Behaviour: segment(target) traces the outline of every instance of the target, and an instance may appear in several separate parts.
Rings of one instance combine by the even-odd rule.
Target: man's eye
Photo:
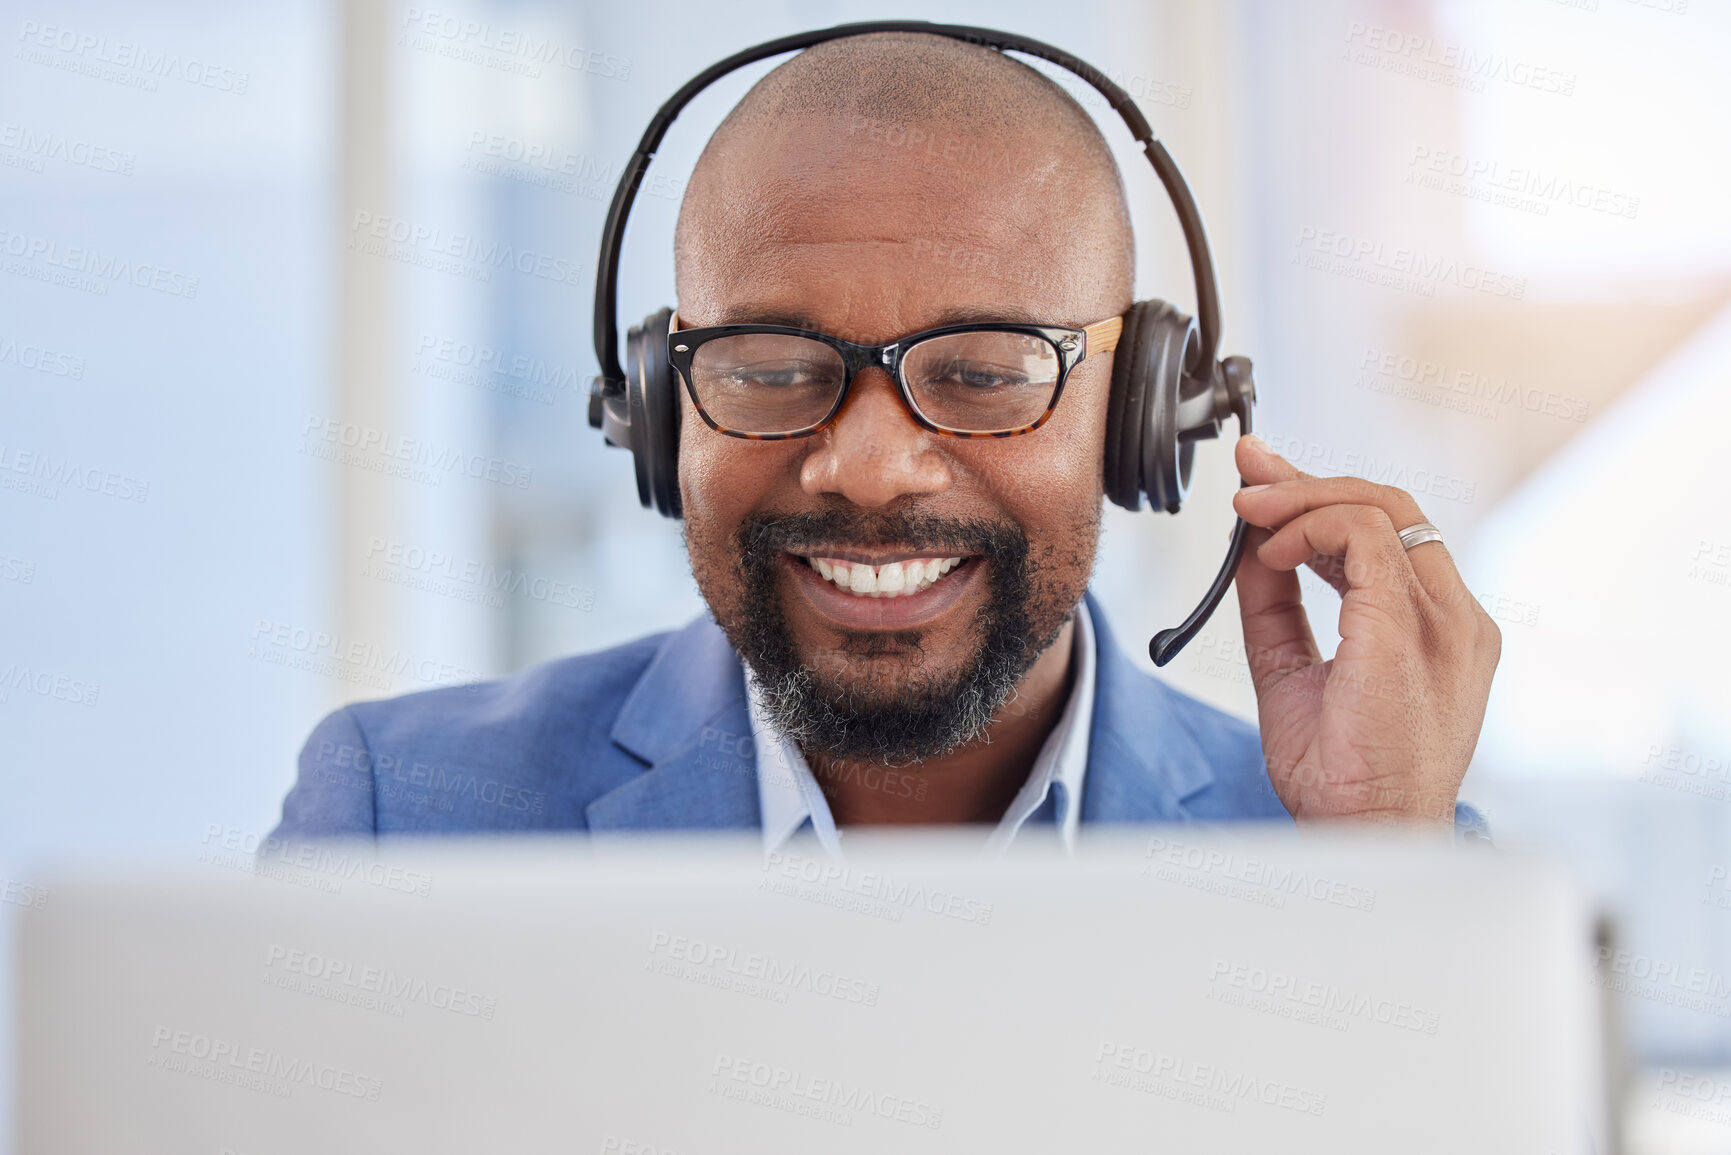
[[[1012,369],[983,362],[952,361],[936,368],[932,375],[935,382],[958,385],[971,390],[983,391],[1014,388],[1028,383],[1027,375]]]
[[[824,382],[829,375],[826,371],[810,364],[794,362],[737,366],[728,371],[727,376],[740,386],[758,389],[777,390],[807,387]]]

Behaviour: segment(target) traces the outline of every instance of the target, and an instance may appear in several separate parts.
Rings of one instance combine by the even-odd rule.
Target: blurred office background
[[[1264,437],[1315,473],[1356,473],[1413,489],[1504,634],[1504,655],[1466,796],[1487,811],[1500,844],[1562,855],[1617,915],[1632,969],[1707,976],[1689,1009],[1650,983],[1620,999],[1633,1046],[1649,1068],[1731,1066],[1731,520],[1721,476],[1731,415],[1730,8],[1716,0],[1143,0],[749,3],[436,0],[435,4],[5,2],[0,11],[0,878],[13,885],[7,927],[27,918],[32,871],[51,858],[151,847],[193,855],[214,830],[269,831],[306,732],[339,703],[497,674],[681,624],[701,609],[675,526],[638,507],[628,454],[606,449],[585,421],[595,247],[619,168],[655,107],[686,78],[733,49],[806,27],[898,15],[994,25],[1069,47],[1130,89],[1185,170],[1208,221],[1223,284],[1227,347],[1256,359]],[[1225,447],[1204,445],[1188,509],[1179,518],[1110,510],[1095,583],[1122,644],[1145,664],[1148,635],[1186,613],[1220,561],[1234,476]],[[766,64],[717,84],[674,126],[639,199],[626,248],[620,314],[628,323],[673,300],[670,243],[680,191],[701,143]],[[1058,76],[1104,123],[1137,210],[1140,294],[1194,304],[1178,233],[1154,177],[1099,97]],[[1162,678],[1248,718],[1255,714],[1232,602]],[[1635,1123],[1646,1149],[1731,1149],[1731,1126],[1656,1113]],[[1332,645],[1335,597],[1309,582],[1319,634]]]

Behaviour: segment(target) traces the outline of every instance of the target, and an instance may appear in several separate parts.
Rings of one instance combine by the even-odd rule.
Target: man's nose
[[[837,419],[813,440],[819,442],[801,466],[801,487],[810,494],[836,493],[858,506],[875,507],[886,505],[902,495],[940,492],[950,486],[952,480],[948,460],[936,447],[937,436],[917,425],[901,400],[896,384],[883,369],[867,368],[855,377],[848,397]]]

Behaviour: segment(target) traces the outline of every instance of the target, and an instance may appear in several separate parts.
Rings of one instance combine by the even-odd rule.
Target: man
[[[999,847],[1034,822],[1073,842],[1079,823],[1279,819],[1399,822],[1443,833],[1477,819],[1454,801],[1478,735],[1501,638],[1437,541],[1403,549],[1396,531],[1425,520],[1406,493],[1353,478],[1312,479],[1250,437],[1237,444],[1238,512],[1256,528],[1236,579],[1261,733],[1138,672],[1118,650],[1096,601],[1084,596],[1097,551],[1110,353],[1091,353],[1071,370],[1048,421],[1017,437],[950,438],[921,425],[884,367],[860,366],[838,412],[812,436],[753,441],[722,435],[713,408],[782,405],[815,378],[812,365],[779,346],[694,332],[689,373],[704,410],[684,391],[678,470],[690,564],[710,613],[680,631],[541,666],[500,682],[353,705],[325,718],[308,741],[276,837],[488,830],[758,828],[770,850],[799,835],[835,851],[847,826],[980,823]],[[738,324],[786,325],[871,345],[962,322],[1022,322],[1078,328],[1123,314],[1131,303],[1133,244],[1121,180],[1089,116],[1043,75],[994,51],[938,37],[885,33],[824,43],[789,60],[756,85],[716,132],[693,171],[679,217],[675,252],[680,331]],[[1337,657],[1321,662],[1302,607],[1296,568],[1309,563],[1343,594]],[[978,382],[945,361],[919,370],[964,398]],[[981,259],[937,264],[929,255],[961,249]]]

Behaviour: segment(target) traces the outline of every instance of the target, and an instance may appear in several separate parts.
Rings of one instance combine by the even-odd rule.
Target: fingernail
[[[1258,493],[1269,488],[1270,484],[1258,484],[1258,485],[1242,487],[1239,492],[1245,495]]]
[[[1245,438],[1261,451],[1268,453],[1273,453],[1273,450],[1260,437],[1253,433],[1245,435]]]

